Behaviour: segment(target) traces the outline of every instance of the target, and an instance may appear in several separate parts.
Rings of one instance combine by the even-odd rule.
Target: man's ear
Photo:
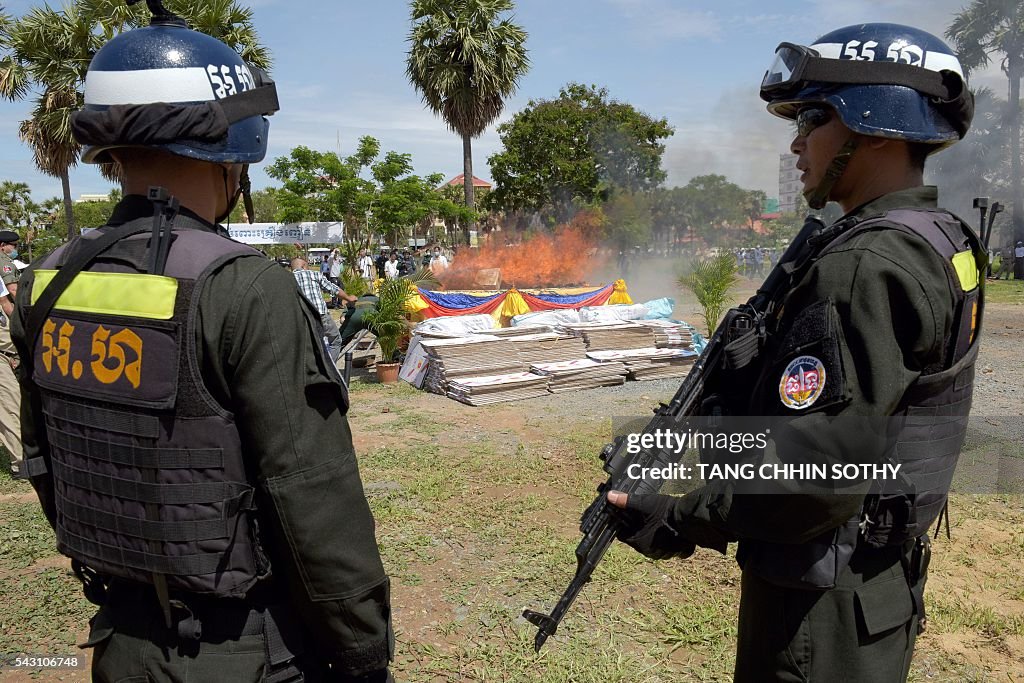
[[[865,141],[869,147],[874,150],[880,150],[892,143],[901,142],[881,137],[862,135],[860,145],[864,145]]]

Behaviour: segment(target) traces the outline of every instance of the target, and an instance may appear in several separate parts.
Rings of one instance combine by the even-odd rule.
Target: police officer
[[[13,308],[13,298],[16,291],[20,272],[13,260],[18,254],[16,247],[19,237],[16,232],[3,229],[0,233],[0,274],[2,278],[3,291],[0,296],[0,353],[4,357],[0,359],[0,443],[6,448],[10,458],[10,471],[15,477],[20,476],[22,453],[20,421],[20,392],[14,372],[18,363],[16,350],[12,342],[10,332],[10,319]]]
[[[971,228],[937,206],[937,191],[922,184],[925,157],[965,136],[974,108],[956,55],[938,38],[909,26],[866,24],[834,30],[808,47],[782,43],[760,89],[771,113],[797,123],[792,146],[809,206],[821,209],[828,199],[837,202],[846,214],[831,226],[818,228],[798,257],[788,261],[788,284],[769,307],[765,338],[747,369],[740,360],[727,372],[745,379],[715,406],[727,415],[768,416],[781,429],[754,458],[782,464],[804,455],[818,463],[900,464],[900,480],[887,484],[870,477],[832,486],[768,481],[754,491],[789,495],[743,495],[743,483],[725,480],[707,482],[683,496],[608,494],[611,503],[627,510],[620,538],[651,557],[688,556],[698,544],[724,551],[727,542],[738,541],[737,559],[743,570],[735,674],[736,681],[902,681],[907,678],[913,646],[925,617],[923,595],[929,548],[927,530],[943,512],[952,474],[967,428],[982,302],[979,281],[986,258]]]
[[[18,280],[20,276],[20,271],[14,261],[18,257],[17,244],[20,240],[18,233],[10,230],[0,230],[0,274],[12,298],[16,293]]]
[[[25,466],[58,540],[91,600],[101,605],[90,629],[94,680],[287,681],[385,681],[392,652],[388,582],[375,543],[373,518],[363,492],[347,420],[347,394],[321,342],[322,332],[315,312],[304,303],[291,275],[253,249],[230,240],[218,222],[228,216],[239,195],[248,164],[264,159],[269,115],[278,108],[274,85],[223,43],[190,29],[175,16],[157,12],[150,26],[118,35],[95,54],[86,79],[85,106],[72,120],[86,163],[118,162],[125,192],[105,227],[73,241],[36,263],[23,279],[13,326],[23,365]]]

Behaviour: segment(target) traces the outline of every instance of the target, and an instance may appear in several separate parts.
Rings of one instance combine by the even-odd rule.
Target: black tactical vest
[[[982,293],[984,258],[981,247],[971,230],[952,214],[939,210],[894,210],[858,225],[837,240],[836,245],[868,230],[878,230],[882,221],[897,223],[882,229],[897,229],[923,238],[941,257],[954,303],[955,315],[944,362],[927,368],[908,389],[895,414],[898,424],[894,458],[904,476],[908,506],[887,497],[872,497],[866,502],[863,534],[872,545],[896,545],[925,533],[938,517],[946,503],[954,472],[966,434],[973,393],[974,369],[979,347],[978,341],[983,307]]]
[[[209,274],[230,260],[261,255],[255,250],[208,231],[181,227],[184,217],[179,217],[163,276],[145,274],[148,233],[120,240],[74,279],[49,313],[37,338],[31,341],[32,381],[39,387],[49,449],[49,463],[32,465],[36,472],[47,465],[53,476],[58,550],[101,574],[193,593],[240,598],[270,569],[258,541],[253,494],[233,416],[208,395],[196,359],[196,317],[199,295]],[[91,236],[76,239],[51,255],[36,269],[31,295],[34,304],[55,272]]]
[[[899,209],[862,221],[845,230],[819,252],[819,256],[870,230],[899,230],[925,240],[942,259],[954,304],[955,316],[944,361],[926,369],[908,389],[893,417],[894,447],[892,462],[900,464],[899,490],[868,495],[862,515],[807,543],[796,545],[743,540],[737,558],[742,566],[777,584],[796,587],[830,588],[847,564],[860,541],[876,547],[898,545],[927,532],[945,506],[957,461],[965,438],[972,399],[974,371],[983,306],[982,288],[985,259],[983,250],[970,228],[950,213],[941,210]]]

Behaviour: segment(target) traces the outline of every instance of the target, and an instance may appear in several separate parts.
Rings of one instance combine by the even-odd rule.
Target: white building
[[[802,185],[799,179],[801,173],[796,167],[798,156],[793,154],[780,154],[779,173],[779,211],[783,213],[791,213],[797,211],[798,200],[801,195]]]

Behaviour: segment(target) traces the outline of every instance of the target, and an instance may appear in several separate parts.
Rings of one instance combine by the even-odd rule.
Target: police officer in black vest
[[[753,491],[787,495],[744,495],[744,483],[726,479],[709,482],[682,496],[609,494],[609,501],[624,509],[629,526],[618,537],[651,557],[688,556],[698,544],[724,551],[727,542],[738,541],[737,559],[743,570],[735,674],[736,681],[905,681],[916,636],[925,625],[924,588],[930,546],[927,532],[944,511],[952,474],[966,432],[982,308],[980,275],[986,258],[972,229],[937,206],[937,189],[922,185],[924,159],[966,135],[973,112],[973,98],[966,88],[957,56],[938,38],[912,27],[867,23],[832,31],[808,47],[783,42],[760,88],[770,112],[797,123],[792,146],[809,206],[822,209],[828,199],[837,202],[846,214],[830,227],[821,226],[798,257],[787,263],[788,285],[771,306],[759,352],[748,368],[730,369],[739,380],[719,408],[727,415],[766,416],[779,430],[756,457],[761,464],[854,464],[899,466],[899,477],[864,476],[833,487],[806,482],[765,482]]]
[[[88,598],[101,607],[91,623],[94,680],[285,681],[386,681],[393,648],[387,578],[380,558],[347,423],[348,395],[321,342],[321,325],[288,273],[254,249],[230,240],[221,226],[246,184],[247,165],[264,159],[270,114],[278,109],[275,87],[230,48],[157,8],[150,26],[118,35],[95,54],[87,76],[84,108],[73,117],[73,130],[87,163],[118,162],[125,193],[106,225],[38,260],[22,280],[13,332],[22,359],[24,467],[56,532],[58,550],[70,557]]]

